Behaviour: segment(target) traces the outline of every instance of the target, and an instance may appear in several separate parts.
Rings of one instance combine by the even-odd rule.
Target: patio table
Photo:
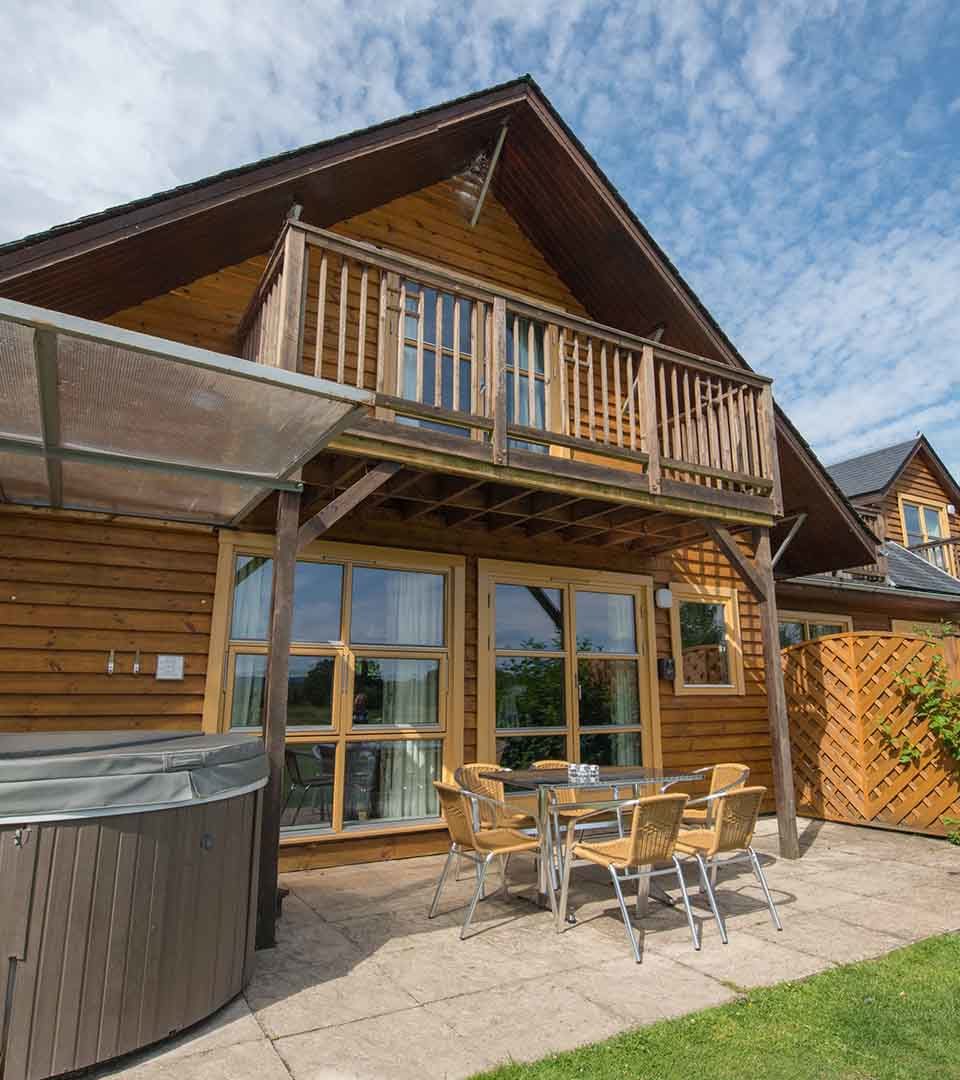
[[[654,787],[661,793],[676,784],[704,780],[703,773],[693,770],[663,769],[639,766],[601,766],[598,779],[594,780],[579,779],[571,780],[566,769],[497,770],[481,774],[484,778],[501,782],[506,786],[535,792],[537,796],[537,826],[543,853],[540,863],[538,890],[538,901],[543,908],[549,905],[548,888],[555,893],[554,870],[555,843],[559,843],[559,837],[554,838],[550,822],[549,803],[550,793],[565,790],[593,790],[612,789],[616,799],[620,788],[632,788],[634,798],[641,787]],[[646,898],[642,893],[638,900],[638,911],[642,911]]]

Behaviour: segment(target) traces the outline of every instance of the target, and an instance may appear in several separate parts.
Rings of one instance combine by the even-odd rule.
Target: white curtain
[[[436,793],[432,783],[441,776],[441,740],[399,740],[379,743],[380,816],[385,819],[405,819],[431,817],[438,813]]]
[[[444,580],[443,575],[403,571],[391,571],[385,575],[384,616],[384,632],[381,640],[393,644],[411,646],[439,646],[443,644]]]
[[[260,556],[237,556],[235,567],[235,581],[231,635],[232,639],[266,641],[268,634],[272,587],[272,559]]]
[[[266,655],[237,654],[235,658],[234,683],[232,699],[231,720],[231,727],[261,726],[263,720],[263,712],[265,689]]]
[[[439,662],[434,660],[405,659],[378,660],[383,679],[382,722],[385,725],[404,726],[437,724],[437,698]]]

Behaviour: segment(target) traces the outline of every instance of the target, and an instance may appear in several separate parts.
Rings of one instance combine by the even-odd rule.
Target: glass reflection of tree
[[[534,656],[503,657],[497,662],[497,727],[530,727],[561,726],[566,722],[562,713],[563,691],[563,662],[559,659]],[[559,637],[551,647],[530,637],[523,642],[522,649],[529,651],[560,651]],[[501,707],[508,701],[515,713],[515,720],[506,722]]]
[[[680,622],[683,646],[688,647],[703,645],[719,645],[725,643],[725,637],[722,605],[686,602],[680,605]]]
[[[333,664],[330,658],[323,657],[316,660],[302,678],[297,678],[292,671],[288,684],[288,721],[291,725],[329,723],[330,719],[329,711],[332,700],[332,686]]]

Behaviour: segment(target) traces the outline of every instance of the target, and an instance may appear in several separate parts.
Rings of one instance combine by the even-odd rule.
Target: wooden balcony
[[[340,447],[359,454],[376,443],[380,456],[406,462],[414,450],[434,454],[433,459],[485,467],[489,477],[511,481],[496,470],[548,475],[555,490],[572,481],[645,493],[647,506],[667,502],[671,509],[760,523],[782,512],[771,380],[580,318],[441,267],[292,220],[285,225],[239,329],[238,351],[247,358],[376,391],[376,414],[346,436]]]
[[[836,571],[835,576],[875,582],[882,582],[886,581],[888,570],[886,557],[882,551],[882,546],[886,538],[886,531],[885,518],[882,512],[874,512],[858,507],[857,512],[866,525],[877,538],[880,543],[878,547],[876,560],[871,563],[841,571]]]
[[[947,538],[928,542],[910,547],[909,550],[940,570],[954,577],[959,577],[958,568],[960,561],[960,539],[954,538]]]

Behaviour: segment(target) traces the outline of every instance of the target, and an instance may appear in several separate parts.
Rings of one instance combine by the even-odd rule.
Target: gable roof
[[[735,366],[750,367],[531,77],[524,77],[377,125],[265,159],[107,210],[0,247],[0,295],[90,318],[101,318],[271,249],[291,204],[301,204],[303,221],[325,227],[461,172],[492,146],[505,122],[509,129],[491,186],[497,197],[596,321],[646,337],[662,322],[664,343]],[[783,475],[796,478],[795,507],[809,515],[784,563],[795,562],[794,573],[861,564],[873,558],[872,536],[783,413],[777,415]],[[830,535],[825,546],[817,529]]]
[[[871,452],[827,466],[827,470],[847,497],[853,497],[885,490],[903,466],[917,444],[917,438],[905,442]]]
[[[916,438],[828,466],[827,471],[848,498],[855,498],[870,494],[883,494],[893,486],[916,455],[923,453],[946,491],[955,503],[960,503],[960,486],[924,435],[920,433]]]

